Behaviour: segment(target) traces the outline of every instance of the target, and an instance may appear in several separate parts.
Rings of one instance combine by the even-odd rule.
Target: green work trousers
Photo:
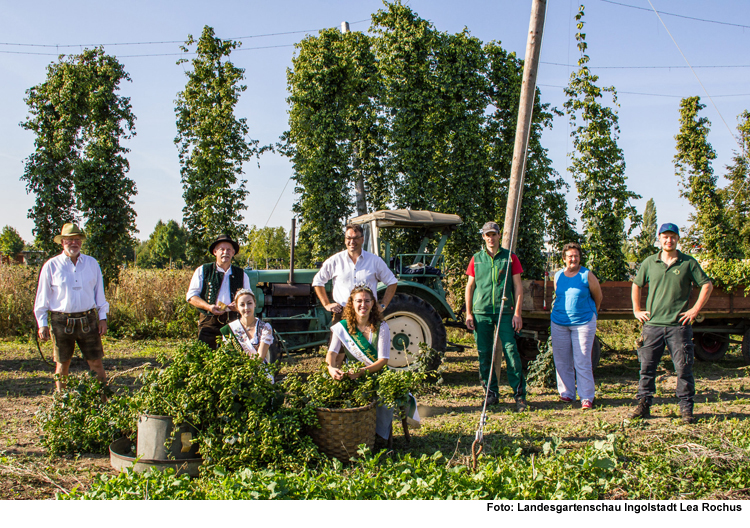
[[[498,320],[498,314],[474,314],[475,326],[474,337],[478,352],[479,360],[479,369],[480,379],[485,386],[489,383],[489,389],[498,394],[498,383],[497,376],[491,374],[492,355],[495,327]],[[518,350],[512,325],[512,314],[504,314],[500,321],[498,349],[501,345],[506,362],[508,381],[513,391],[514,399],[526,399],[526,386],[521,359]],[[500,368],[499,362],[495,367],[498,373]],[[499,355],[495,361],[499,361]]]

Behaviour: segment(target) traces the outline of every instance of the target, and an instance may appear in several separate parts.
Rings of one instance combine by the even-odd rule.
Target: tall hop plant
[[[597,86],[598,76],[591,73],[587,65],[590,59],[586,53],[587,47],[583,26],[584,6],[580,6],[576,18],[578,31],[576,38],[581,55],[578,62],[579,70],[573,73],[565,92],[569,99],[564,105],[571,124],[574,150],[570,169],[576,184],[579,202],[576,209],[580,213],[584,228],[583,249],[587,259],[587,264],[601,280],[628,280],[628,265],[622,249],[629,234],[640,224],[641,218],[630,201],[641,197],[627,189],[623,151],[617,145],[619,129],[617,112],[600,101],[604,93],[612,93],[612,105],[617,107],[617,97],[614,87],[601,88]]]
[[[35,133],[35,151],[27,159],[22,180],[26,182],[27,191],[36,195],[35,203],[28,215],[34,222],[35,245],[50,256],[60,251],[53,240],[64,223],[83,217],[87,236],[86,252],[98,259],[106,283],[116,279],[124,255],[132,245],[136,227],[132,198],[137,192],[135,183],[125,175],[130,168],[125,155],[129,150],[120,144],[135,135],[134,119],[129,98],[118,95],[121,81],[130,81],[129,75],[115,57],[104,54],[101,48],[85,49],[81,54],[60,57],[59,61],[48,66],[46,81],[27,90],[26,102],[31,116],[20,126]]]
[[[188,79],[184,90],[178,93],[175,103],[177,135],[174,141],[178,147],[184,198],[183,223],[188,232],[188,258],[193,264],[203,259],[212,240],[220,234],[226,234],[241,242],[245,240],[247,228],[243,223],[243,211],[247,209],[246,200],[248,193],[243,175],[243,163],[260,154],[257,140],[247,139],[248,126],[245,118],[236,119],[234,111],[240,95],[247,87],[240,84],[244,78],[244,71],[228,60],[230,53],[242,43],[215,37],[213,28],[206,26],[196,43],[191,34],[181,49],[186,53],[191,45],[196,44],[197,56],[191,60],[192,70],[185,72]],[[187,59],[179,59],[179,65]]]

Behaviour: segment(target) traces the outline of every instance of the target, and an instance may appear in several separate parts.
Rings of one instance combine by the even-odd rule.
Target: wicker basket
[[[349,409],[339,409],[317,408],[316,412],[319,422],[319,427],[310,429],[309,433],[313,441],[321,451],[328,455],[336,458],[343,462],[347,462],[353,457],[357,457],[357,449],[359,445],[364,444],[371,450],[374,446],[376,426],[376,405],[373,401],[370,405]]]

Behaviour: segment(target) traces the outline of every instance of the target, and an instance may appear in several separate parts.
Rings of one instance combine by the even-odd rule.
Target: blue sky
[[[308,34],[349,20],[352,30],[368,30],[370,15],[382,7],[381,0],[232,1],[142,1],[112,2],[69,0],[65,2],[4,2],[0,26],[0,161],[0,226],[13,225],[25,240],[31,240],[32,223],[26,216],[34,201],[20,180],[24,160],[33,150],[34,135],[18,126],[28,116],[23,93],[46,78],[46,67],[60,53],[77,53],[86,45],[106,44],[105,51],[118,57],[133,80],[122,87],[122,94],[131,98],[138,136],[127,142],[130,174],[139,191],[134,200],[140,239],[146,239],[159,219],[181,221],[183,203],[175,136],[174,98],[185,85],[184,67],[176,64],[179,45],[190,33],[198,37],[204,25],[213,26],[218,37],[241,39],[245,50],[233,52],[232,61],[246,70],[247,91],[243,95],[236,114],[249,120],[250,137],[266,144],[275,142],[287,128],[286,73],[294,53],[293,44]],[[679,196],[673,163],[680,97],[700,95],[712,124],[709,139],[718,155],[713,168],[721,177],[737,146],[731,134],[736,133],[737,115],[750,107],[750,4],[745,0],[651,0],[658,11],[726,23],[721,24],[663,15],[664,22],[692,66],[712,66],[695,69],[718,108],[717,112],[646,0],[589,0],[586,4],[586,30],[592,72],[600,76],[600,86],[613,85],[619,91],[620,145],[624,152],[629,187],[644,197],[635,204],[641,212],[648,198],[655,198],[659,223],[669,221],[685,227],[691,206]],[[423,18],[431,20],[438,30],[455,33],[466,27],[480,40],[499,40],[505,48],[524,56],[531,4],[531,0],[413,0],[407,3]],[[543,100],[561,109],[565,100],[563,91],[578,56],[573,18],[580,3],[567,0],[549,0],[538,80]],[[294,196],[290,162],[279,155],[267,154],[245,166],[249,190],[247,224],[289,227]],[[557,170],[573,186],[566,170],[571,143],[566,117],[560,117],[542,139]],[[568,205],[574,217],[575,195],[571,192]],[[118,45],[114,43],[170,42],[161,44]]]

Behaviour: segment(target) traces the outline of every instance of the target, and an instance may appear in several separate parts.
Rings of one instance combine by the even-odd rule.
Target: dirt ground
[[[113,473],[107,456],[90,454],[57,458],[48,458],[39,442],[39,429],[34,417],[40,405],[48,401],[54,388],[52,368],[41,359],[35,345],[17,341],[1,341],[0,346],[0,499],[46,499],[79,486],[84,488],[99,475]],[[556,435],[571,445],[587,442],[608,430],[622,425],[633,405],[638,379],[638,363],[634,352],[627,350],[612,350],[605,347],[600,365],[595,373],[597,384],[596,408],[591,411],[582,411],[579,402],[572,404],[561,403],[555,389],[529,388],[530,413],[515,414],[509,387],[501,385],[501,403],[489,409],[485,434],[532,436]],[[423,427],[412,431],[409,445],[398,429],[395,445],[397,451],[431,452],[437,449],[447,452],[465,452],[472,441],[482,409],[482,392],[478,382],[476,350],[468,349],[461,352],[449,352],[446,357],[442,385],[419,396]],[[676,384],[670,361],[661,363],[653,414],[644,435],[668,429],[695,436],[718,419],[735,418],[745,420],[750,416],[750,367],[744,365],[741,355],[735,345],[720,363],[696,363],[696,414],[701,421],[690,430],[678,420],[679,412],[674,392]],[[109,376],[117,375],[117,383],[129,385],[134,382],[138,367],[146,363],[155,363],[158,351],[175,348],[175,342],[142,342],[116,341],[107,339],[105,345],[105,368]],[[285,372],[313,370],[322,360],[322,355],[310,354],[286,358]],[[83,360],[75,358],[71,370],[74,374],[88,368]],[[43,353],[49,360],[52,350],[46,345]]]

